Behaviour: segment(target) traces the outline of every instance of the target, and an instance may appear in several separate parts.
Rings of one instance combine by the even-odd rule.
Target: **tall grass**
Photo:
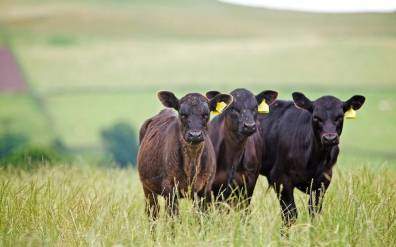
[[[267,192],[267,183],[261,178],[255,192],[253,203],[249,212],[240,212],[218,208],[209,210],[205,215],[195,210],[191,202],[182,200],[179,217],[172,219],[165,217],[164,212],[156,223],[150,223],[144,213],[144,199],[135,170],[104,169],[88,167],[63,166],[59,167],[44,167],[31,172],[15,169],[0,170],[0,245],[4,246],[79,245],[129,245],[189,246],[193,245],[226,246],[288,245],[307,246],[396,246],[396,171],[388,168],[344,168],[336,171],[333,182],[325,199],[323,215],[312,221],[308,217],[305,194],[297,193],[297,202],[301,217],[290,230],[289,238],[282,238],[280,234],[281,223],[278,204],[272,191]]]

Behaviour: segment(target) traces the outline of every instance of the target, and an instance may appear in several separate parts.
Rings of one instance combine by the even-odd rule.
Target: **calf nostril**
[[[332,141],[336,139],[337,137],[337,135],[335,134],[327,134],[323,136],[325,137],[324,138],[329,141]]]
[[[190,137],[196,138],[202,136],[202,131],[190,131],[189,134]]]
[[[249,128],[253,128],[257,125],[253,122],[246,123],[245,121],[244,126],[244,127]]]

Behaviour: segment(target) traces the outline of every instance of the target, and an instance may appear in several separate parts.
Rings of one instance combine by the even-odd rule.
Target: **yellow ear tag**
[[[227,106],[228,105],[224,102],[218,102],[216,105],[216,107],[214,111],[212,111],[213,116],[219,115]]]
[[[258,112],[261,113],[269,113],[269,106],[265,101],[264,99],[262,102],[262,103],[259,104],[258,108]]]
[[[347,119],[355,119],[356,117],[356,111],[351,107],[349,110],[344,113],[344,117]]]

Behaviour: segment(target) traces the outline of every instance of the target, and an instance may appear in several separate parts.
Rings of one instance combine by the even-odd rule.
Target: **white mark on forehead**
[[[198,97],[193,97],[191,101],[191,105],[195,106],[199,104],[199,100]]]

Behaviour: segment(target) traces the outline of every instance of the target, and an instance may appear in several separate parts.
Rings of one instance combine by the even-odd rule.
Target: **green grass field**
[[[207,214],[200,214],[189,201],[182,200],[179,218],[171,220],[162,215],[156,224],[151,225],[144,213],[144,199],[136,173],[132,170],[102,169],[86,167],[60,167],[55,168],[42,168],[32,173],[15,170],[2,170],[0,174],[0,192],[0,240],[2,246],[55,246],[140,246],[262,246],[394,246],[396,242],[396,217],[395,170],[386,168],[374,169],[367,167],[348,169],[337,169],[334,181],[325,199],[323,214],[313,221],[309,219],[306,205],[308,197],[297,192],[297,204],[301,217],[289,231],[289,238],[282,238],[280,234],[281,223],[278,203],[272,191],[266,191],[268,184],[261,178],[255,193],[251,212],[229,211],[222,206],[209,210]],[[149,232],[154,226],[156,231]]]
[[[34,145],[45,145],[58,138],[82,158],[72,166],[46,167],[31,171],[0,169],[0,241],[2,246],[29,245],[158,245],[163,246],[218,245],[253,246],[257,245],[338,246],[396,246],[396,198],[394,190],[396,183],[396,69],[396,14],[309,14],[231,6],[213,0],[111,1],[1,0],[0,5],[0,45],[8,45],[17,58],[29,85],[27,93],[0,93],[0,122],[15,131],[30,136]],[[299,194],[297,202],[302,216],[291,230],[289,239],[282,239],[278,231],[281,225],[278,205],[272,192],[266,192],[266,182],[262,178],[255,195],[251,213],[244,215],[239,212],[210,211],[208,215],[198,215],[188,201],[182,204],[181,217],[175,222],[173,238],[171,222],[162,217],[156,225],[156,235],[151,235],[149,224],[143,212],[143,195],[135,171],[97,168],[86,157],[102,155],[100,130],[119,120],[130,122],[136,130],[144,120],[162,109],[155,92],[164,89],[174,91],[179,96],[192,91],[205,92],[209,90],[230,91],[237,87],[245,87],[257,93],[266,89],[278,90],[282,99],[290,99],[292,91],[302,91],[313,99],[325,94],[331,94],[345,100],[354,94],[363,94],[368,99],[355,120],[346,121],[341,141],[341,152],[334,181],[325,200],[324,214],[312,223],[307,216],[305,196]],[[95,150],[93,154],[87,154],[87,150]]]

